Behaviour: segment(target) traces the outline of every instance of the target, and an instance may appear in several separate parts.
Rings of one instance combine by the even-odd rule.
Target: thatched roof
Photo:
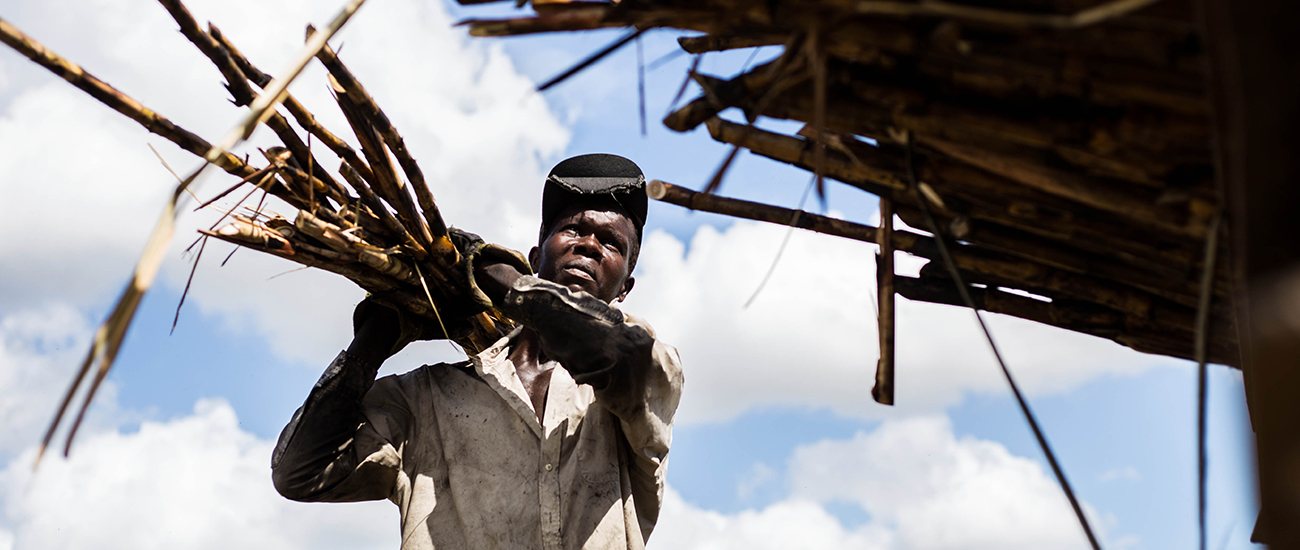
[[[883,197],[909,226],[929,229],[922,207],[928,207],[948,237],[953,258],[978,307],[1111,339],[1141,351],[1192,359],[1208,237],[1221,209],[1214,178],[1205,53],[1190,1],[979,0],[962,3],[825,0],[626,0],[620,3],[533,1],[534,12],[519,17],[465,21],[474,36],[496,36],[623,27],[681,29],[700,33],[678,41],[691,54],[768,45],[783,45],[782,55],[729,79],[694,73],[702,94],[663,119],[666,126],[681,132],[705,124],[713,138]],[[896,292],[917,301],[962,304],[932,237],[900,230],[892,242],[898,249],[933,260],[917,278],[895,277]],[[812,228],[818,217],[700,194],[667,183],[656,187],[658,198],[693,208]],[[1211,362],[1238,364],[1224,260],[1214,274],[1208,352]],[[801,121],[808,125],[793,136],[755,128],[750,122],[758,116]],[[876,228],[823,219],[841,227],[840,236],[876,241]],[[729,121],[718,115],[729,107],[739,107],[749,120]]]

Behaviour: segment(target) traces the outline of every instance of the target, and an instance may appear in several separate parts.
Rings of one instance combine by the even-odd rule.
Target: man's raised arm
[[[374,380],[382,363],[412,341],[443,338],[442,332],[424,322],[367,298],[358,305],[353,317],[354,339],[349,348],[336,357],[281,434],[272,458],[272,475],[275,488],[288,499],[303,501],[356,501],[388,498],[400,471],[401,453],[411,418],[407,398],[403,393],[402,377],[392,376]],[[526,259],[512,250],[485,243],[477,235],[453,228],[449,235],[465,256],[464,273],[474,308],[483,309],[492,303],[479,285],[494,293],[523,272],[531,271]]]
[[[400,468],[400,448],[410,416],[396,378],[388,377],[376,383],[375,377],[382,363],[395,352],[401,335],[399,313],[366,300],[359,306],[354,320],[355,334],[352,344],[332,362],[281,434],[272,458],[272,478],[277,491],[286,498],[301,501],[354,501],[383,499],[389,497]]]

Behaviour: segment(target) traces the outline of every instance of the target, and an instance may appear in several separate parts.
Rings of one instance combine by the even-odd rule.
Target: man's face
[[[573,290],[585,291],[606,302],[622,299],[632,288],[634,281],[630,274],[630,256],[637,239],[635,225],[621,212],[611,209],[574,207],[564,211],[553,221],[543,242],[530,252],[530,261],[538,270],[538,277],[566,286]]]

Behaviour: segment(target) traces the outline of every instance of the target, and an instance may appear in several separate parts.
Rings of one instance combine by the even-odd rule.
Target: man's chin
[[[559,273],[552,282],[565,286],[574,292],[581,291],[586,292],[594,296],[599,297],[597,286],[595,281],[569,275],[565,273]]]

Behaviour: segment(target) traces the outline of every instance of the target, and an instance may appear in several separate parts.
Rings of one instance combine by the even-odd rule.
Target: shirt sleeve
[[[584,376],[575,376],[575,381],[582,383],[578,378],[595,378],[594,391],[596,401],[617,417],[630,452],[628,467],[633,497],[643,537],[648,537],[658,518],[664,493],[667,458],[671,441],[672,422],[679,403],[684,379],[677,350],[654,337],[653,331],[644,321],[630,316],[617,337],[625,354],[610,368]]]
[[[377,366],[365,366],[344,350],[330,365],[282,432],[272,457],[272,478],[277,491],[288,499],[305,502],[341,502],[389,499],[401,470],[402,452],[410,423],[409,402],[404,394],[401,377],[388,376],[375,381]]]

